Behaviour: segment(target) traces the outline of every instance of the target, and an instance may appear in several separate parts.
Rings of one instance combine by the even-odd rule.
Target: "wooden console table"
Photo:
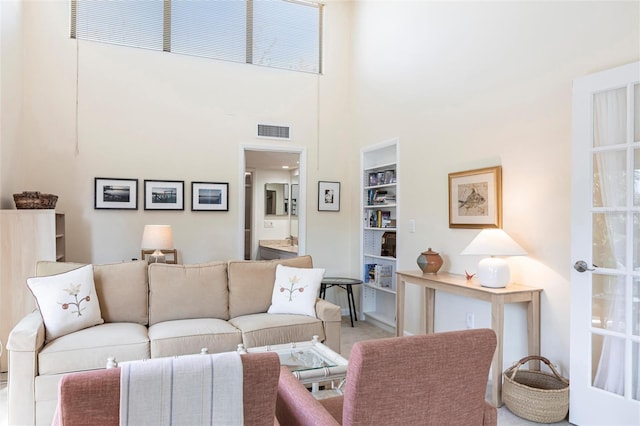
[[[425,288],[425,329],[427,334],[434,333],[435,307],[435,294],[437,290],[486,301],[491,303],[491,328],[495,331],[497,338],[497,345],[492,364],[492,383],[491,402],[497,407],[501,406],[503,357],[504,303],[516,303],[523,302],[527,303],[527,319],[528,349],[529,355],[540,355],[540,293],[543,289],[515,284],[510,284],[503,288],[494,288],[482,287],[474,280],[468,282],[464,276],[446,273],[430,274],[425,275],[417,271],[398,271],[397,276],[397,283],[396,306],[397,319],[396,336],[402,336],[404,328],[404,313],[405,283],[415,284]],[[531,362],[531,368],[539,370],[539,362]]]

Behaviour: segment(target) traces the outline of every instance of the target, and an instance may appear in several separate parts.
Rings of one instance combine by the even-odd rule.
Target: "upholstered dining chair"
[[[58,392],[58,403],[53,423],[56,426],[78,426],[85,425],[118,426],[120,422],[120,381],[121,367],[108,369],[67,374],[60,381]],[[277,354],[266,352],[265,353],[245,354],[241,355],[242,365],[243,418],[246,425],[271,426],[278,423],[275,419],[275,407],[280,363]]]
[[[354,344],[349,358],[344,395],[318,400],[287,370],[281,369],[276,410],[277,421],[283,426],[294,425],[440,425],[497,425],[497,409],[484,400],[490,367],[496,346],[496,336],[493,330],[487,329],[468,330],[364,341]]]

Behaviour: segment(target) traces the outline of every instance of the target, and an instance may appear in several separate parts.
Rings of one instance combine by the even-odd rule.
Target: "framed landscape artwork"
[[[192,211],[228,211],[228,183],[208,182],[191,182],[192,196]]]
[[[502,173],[501,166],[492,167],[449,174],[449,228],[502,228],[502,193],[501,189],[502,179]]]
[[[318,181],[318,211],[332,211],[336,212],[340,210],[340,182],[336,182]]]
[[[184,181],[170,181],[144,180],[144,197],[145,201],[144,210],[184,210]]]
[[[102,178],[96,177],[94,181],[94,209],[125,209],[137,210],[137,199],[138,179]]]

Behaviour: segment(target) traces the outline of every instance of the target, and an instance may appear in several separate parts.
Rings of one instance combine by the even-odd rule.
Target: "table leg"
[[[492,306],[492,328],[496,334],[497,344],[492,363],[491,375],[492,379],[491,402],[494,406],[499,407],[502,405],[501,394],[502,396],[502,378],[503,356],[504,312],[504,301],[502,297],[496,297],[494,296],[491,304]]]
[[[347,294],[347,298],[349,310],[349,314],[351,323],[351,327],[354,327],[353,313],[352,308],[352,303],[353,295],[351,291],[350,286],[346,285],[345,287],[342,287],[346,290]]]
[[[405,279],[398,279],[396,287],[396,336],[403,336],[404,326],[404,309]]]
[[[319,296],[320,298],[325,299],[326,293],[326,284],[321,284],[320,289]]]
[[[435,315],[435,289],[425,287],[425,291],[424,295],[425,299],[425,333],[430,334],[434,333]]]
[[[540,355],[540,292],[532,292],[531,299],[527,306],[527,320],[528,342],[528,355]],[[533,360],[528,363],[531,370],[540,370],[540,360]]]
[[[354,325],[353,321],[355,317],[355,321],[357,321],[357,311],[356,309],[354,296],[352,286],[350,285],[346,285],[346,288],[348,300],[351,319],[351,324],[353,328]],[[351,315],[352,311],[353,308],[353,315]]]

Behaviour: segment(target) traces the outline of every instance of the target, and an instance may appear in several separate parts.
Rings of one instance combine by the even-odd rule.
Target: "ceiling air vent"
[[[263,124],[257,124],[257,136],[264,138],[272,138],[277,139],[290,140],[290,126],[282,126]]]

